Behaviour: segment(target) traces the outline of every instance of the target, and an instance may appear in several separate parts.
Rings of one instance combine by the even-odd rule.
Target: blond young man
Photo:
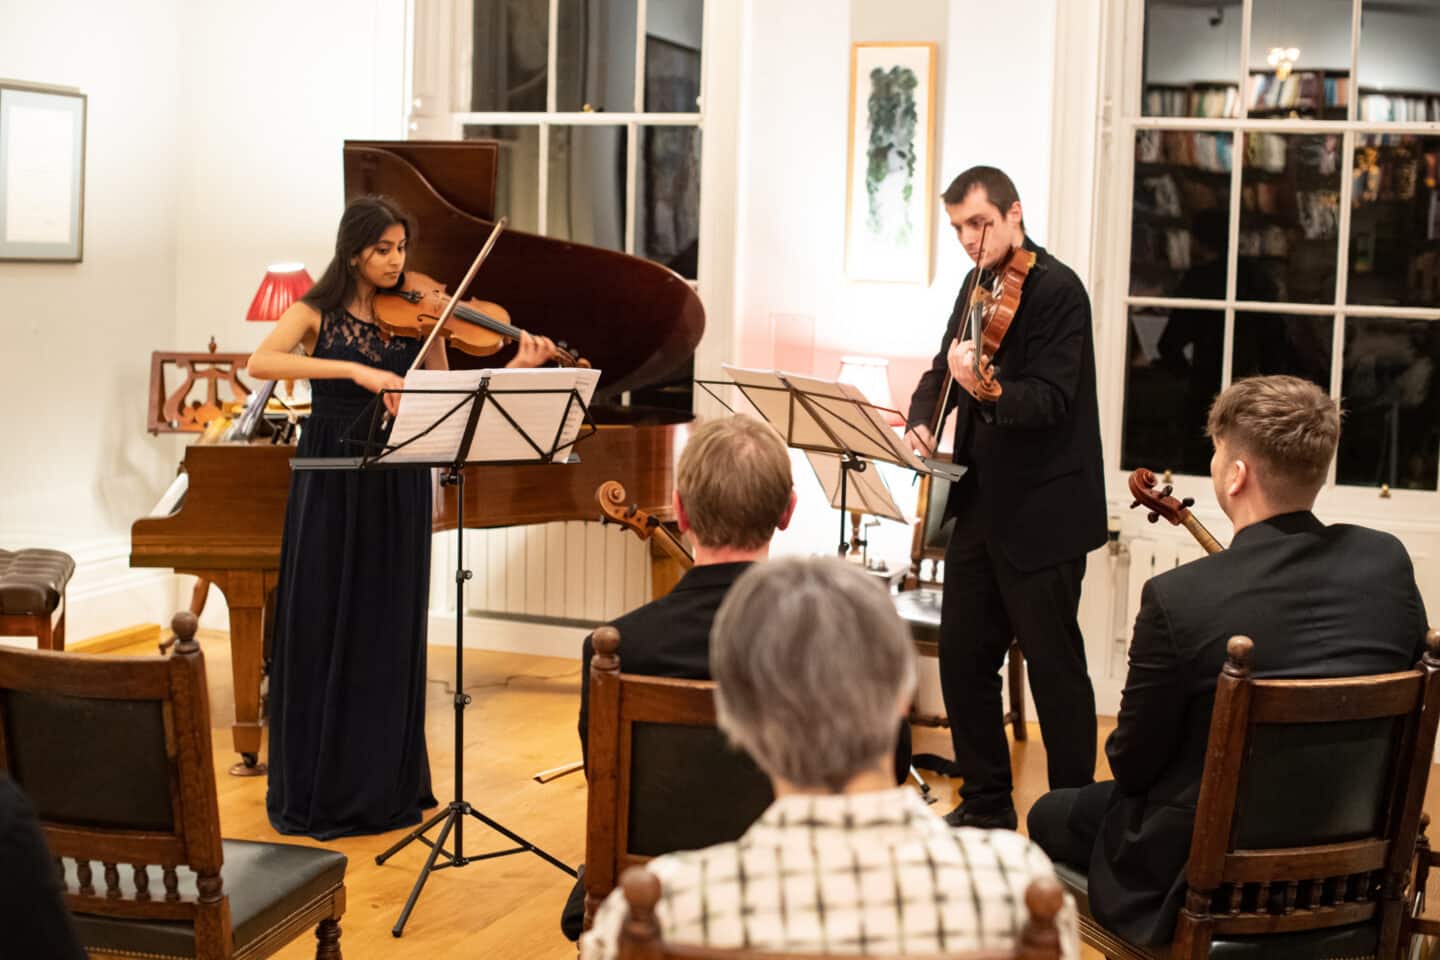
[[[753,563],[767,559],[774,531],[787,527],[796,503],[788,451],[772,427],[753,417],[734,416],[705,422],[693,432],[679,459],[673,502],[678,525],[693,547],[694,565],[667,594],[613,621],[621,637],[620,659],[625,673],[692,679],[710,679],[709,632],[717,610],[732,585]],[[582,647],[582,684],[578,728],[583,757],[588,755],[589,668],[594,651],[590,636]],[[584,913],[584,886],[577,881],[561,916],[561,930],[571,941],[579,937]]]
[[[839,954],[927,954],[1014,947],[1026,920],[1024,891],[1033,879],[1054,878],[1052,865],[1038,848],[1012,831],[951,827],[907,787],[895,787],[891,763],[896,722],[907,710],[916,685],[913,641],[882,588],[860,570],[839,560],[786,558],[755,566],[739,579],[722,604],[711,635],[710,658],[716,689],[717,724],[770,776],[776,800],[739,840],[694,851],[663,855],[646,865],[662,881],[657,916],[667,943],[784,952]],[[612,959],[627,906],[619,890],[605,900],[580,947],[585,960]],[[1064,956],[1079,955],[1074,906],[1067,904],[1058,917]]]
[[[1407,550],[1390,534],[1345,524],[1325,525],[1311,512],[1339,443],[1340,412],[1329,396],[1312,382],[1285,375],[1240,380],[1219,395],[1210,410],[1207,431],[1215,446],[1210,471],[1218,503],[1234,526],[1231,547],[1155,577],[1145,585],[1130,647],[1129,670],[1115,730],[1104,747],[1115,780],[1041,796],[1029,814],[1029,833],[1054,859],[1088,871],[1090,906],[1097,920],[1135,944],[1168,943],[1186,889],[1184,873],[1203,767],[1217,676],[1226,659],[1226,643],[1237,633],[1254,639],[1254,676],[1300,678],[1357,676],[1409,669],[1420,655],[1427,623]]]

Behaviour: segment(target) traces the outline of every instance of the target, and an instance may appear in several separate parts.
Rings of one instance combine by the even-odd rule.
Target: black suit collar
[[[1324,524],[1309,510],[1276,515],[1250,525],[1234,535],[1232,542],[1232,548],[1241,544],[1256,543],[1294,534],[1318,532],[1324,529]]]
[[[672,589],[672,593],[687,590],[723,588],[728,589],[753,563],[749,561],[696,565],[685,573]]]

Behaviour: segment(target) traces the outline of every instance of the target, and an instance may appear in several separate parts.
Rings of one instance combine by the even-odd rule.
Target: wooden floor
[[[380,867],[373,858],[406,833],[399,831],[387,835],[348,839],[323,845],[348,855],[348,903],[341,944],[349,960],[435,960],[452,957],[483,957],[489,960],[573,960],[576,948],[559,934],[558,916],[573,880],[531,853],[511,856],[432,873],[401,939],[393,939],[390,932],[428,851],[416,842]],[[578,772],[543,785],[533,781],[532,774],[579,758],[576,724],[580,678],[579,661],[469,650],[465,652],[464,689],[475,699],[465,713],[464,796],[475,808],[572,866],[584,859],[585,782]],[[296,842],[271,830],[264,810],[265,777],[235,778],[224,771],[235,758],[226,721],[232,714],[228,645],[223,634],[202,634],[210,689],[222,833],[228,838]],[[430,648],[427,735],[436,796],[443,804],[451,800],[453,783],[453,648]],[[1023,832],[1025,812],[1046,787],[1045,756],[1037,725],[1031,723],[1029,740],[1012,749],[1017,801]],[[463,853],[470,856],[509,845],[503,838],[471,819],[465,826]],[[916,727],[915,751],[949,754],[948,731]],[[951,781],[927,774],[943,814],[956,802]],[[276,955],[289,960],[313,957],[314,940],[306,938]],[[1440,813],[1440,777],[1432,776],[1425,809]],[[1100,743],[1113,727],[1113,720],[1099,720]],[[1108,776],[1102,751],[1097,777]],[[1086,948],[1081,955],[1090,960],[1100,956]],[[124,653],[154,652],[133,647]]]

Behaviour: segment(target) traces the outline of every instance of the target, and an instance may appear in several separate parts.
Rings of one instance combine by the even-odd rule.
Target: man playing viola
[[[1106,509],[1089,298],[1076,274],[1026,236],[1021,205],[1012,180],[997,168],[981,166],[965,171],[950,184],[942,198],[957,238],[980,272],[963,283],[940,348],[911,398],[907,440],[919,454],[934,454],[938,405],[954,411],[953,460],[967,471],[952,487],[945,513],[956,521],[946,552],[939,664],[963,802],[945,818],[953,825],[1015,828],[1009,752],[1002,717],[1000,669],[1013,636],[1026,657],[1046,751],[1050,787],[1077,787],[1093,781],[1096,746],[1095,705],[1077,613],[1087,553],[1106,541]],[[1029,253],[1036,259],[1023,283],[1019,306],[993,357],[982,349],[978,372],[969,322],[972,280],[991,291],[1011,259]],[[947,371],[955,386],[946,391]]]

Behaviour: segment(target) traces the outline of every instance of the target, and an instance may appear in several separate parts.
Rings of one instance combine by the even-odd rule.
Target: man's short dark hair
[[[985,189],[988,200],[1004,215],[1013,204],[1019,201],[1018,191],[1010,177],[998,168],[987,166],[975,166],[963,172],[953,180],[941,197],[947,206],[959,205],[977,186]]]

